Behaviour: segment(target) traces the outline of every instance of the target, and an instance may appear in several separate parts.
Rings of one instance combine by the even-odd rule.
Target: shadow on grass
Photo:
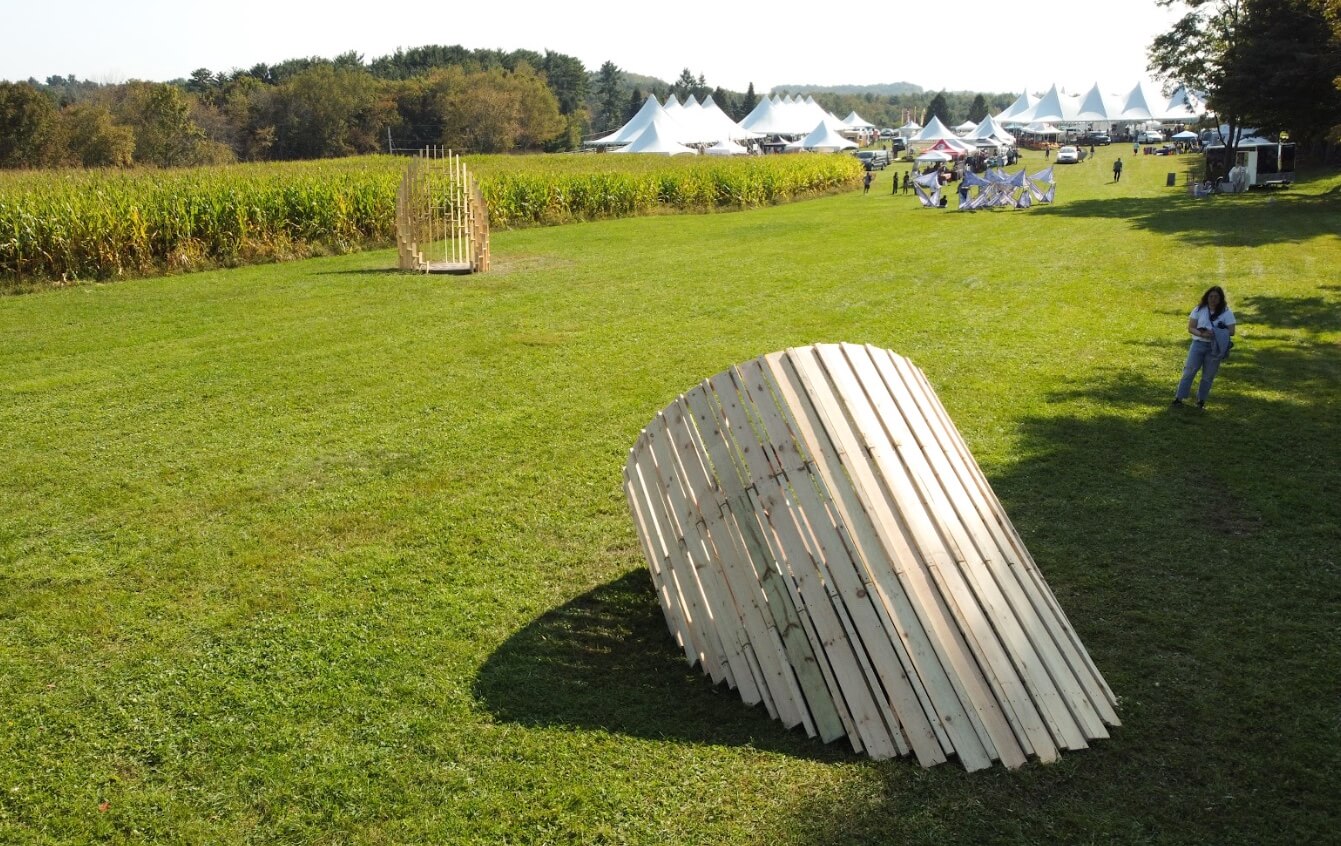
[[[1318,194],[1305,194],[1306,182],[1291,191],[1194,199],[1182,193],[1160,197],[1118,197],[1067,202],[1035,208],[1035,213],[1066,218],[1121,218],[1142,229],[1178,238],[1192,245],[1257,246],[1275,243],[1297,243],[1324,236],[1341,237],[1341,194],[1335,191]]]
[[[1053,412],[1021,421],[1021,461],[991,475],[992,484],[1086,647],[1119,697],[1123,725],[1088,751],[1066,753],[1056,765],[966,774],[952,765],[925,772],[906,761],[863,765],[839,789],[799,798],[778,842],[817,844],[1312,843],[1341,824],[1333,799],[1341,789],[1335,678],[1341,677],[1341,641],[1334,636],[1341,597],[1341,473],[1337,408],[1341,398],[1341,346],[1291,336],[1289,343],[1247,344],[1222,370],[1207,411],[1168,407],[1185,344],[1169,343],[1168,379],[1113,369],[1051,394]],[[1267,335],[1295,327],[1336,328],[1318,298],[1257,297],[1244,310]]]
[[[496,717],[529,725],[563,725],[681,742],[752,745],[819,760],[846,770],[796,797],[760,842],[802,844],[1303,843],[1341,825],[1334,798],[1341,790],[1341,725],[1336,720],[1336,678],[1341,677],[1341,643],[1334,635],[1341,602],[1341,492],[1336,407],[1341,398],[1341,347],[1292,337],[1289,343],[1246,344],[1223,369],[1207,412],[1167,406],[1186,345],[1169,341],[1167,379],[1114,368],[1050,394],[1051,413],[1021,420],[1019,462],[988,475],[1094,661],[1119,696],[1122,726],[1088,750],[1067,753],[1055,765],[966,773],[953,763],[925,771],[908,759],[875,763],[791,733],[687,667],[669,639],[648,578],[641,570],[601,586],[534,621],[491,656],[477,678],[476,694]],[[1312,297],[1257,297],[1245,305],[1257,336],[1325,322],[1325,304]]]
[[[853,758],[843,740],[826,747],[798,732],[787,732],[760,707],[746,708],[736,691],[713,685],[695,668],[690,667],[669,635],[648,574],[638,569],[551,610],[512,636],[489,657],[477,675],[474,693],[496,719],[534,726],[559,726],[606,731],[653,739],[752,747],[823,760],[845,760]]]

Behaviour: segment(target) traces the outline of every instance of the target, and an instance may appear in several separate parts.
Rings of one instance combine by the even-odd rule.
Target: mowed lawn
[[[494,234],[494,272],[467,278],[400,275],[391,251],[78,288],[0,298],[0,843],[1300,844],[1336,839],[1341,818],[1341,175],[1319,173],[1287,192],[1195,200],[1163,183],[1188,165],[1113,146],[1088,163],[1058,167],[1057,206],[968,214],[919,208],[911,195],[889,195],[891,167],[871,189],[746,213],[646,218]],[[737,362],[793,344],[871,342],[912,358],[937,389],[1121,705],[1114,737],[1051,764],[967,774],[954,762],[929,771],[908,760],[873,762],[784,729],[684,664],[661,618],[620,488],[622,464],[641,427],[682,391]],[[1224,285],[1241,330],[1206,411],[1168,408],[1187,345],[1186,315],[1208,284]],[[1111,160],[1123,155],[1123,182],[1111,185]]]

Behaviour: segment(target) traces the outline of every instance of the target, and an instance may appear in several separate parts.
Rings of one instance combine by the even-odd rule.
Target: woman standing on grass
[[[1181,406],[1190,395],[1191,385],[1197,371],[1202,370],[1198,391],[1197,407],[1203,409],[1221,362],[1228,354],[1231,336],[1235,335],[1235,318],[1228,306],[1223,289],[1216,284],[1207,290],[1189,316],[1187,327],[1193,338],[1172,405]]]

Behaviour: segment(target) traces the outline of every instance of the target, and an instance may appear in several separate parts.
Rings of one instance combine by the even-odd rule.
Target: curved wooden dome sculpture
[[[714,682],[728,682],[749,705],[762,703],[771,716],[829,742],[846,734],[854,749],[879,759],[912,753],[926,767],[956,756],[969,771],[987,767],[996,759],[1013,769],[1032,755],[1045,762],[1108,734],[1105,726],[1118,726],[1114,695],[1094,665],[925,376],[907,360],[885,349],[847,344],[819,345],[765,355],[710,378],[672,403],[643,430],[625,466],[625,490],[668,626],[692,665],[698,662]]]

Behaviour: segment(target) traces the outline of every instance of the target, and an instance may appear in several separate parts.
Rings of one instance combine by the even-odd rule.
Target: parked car
[[[1056,163],[1078,163],[1080,160],[1080,153],[1077,147],[1073,146],[1063,146],[1058,151],[1055,159]]]
[[[1151,130],[1138,133],[1137,138],[1137,143],[1146,144],[1152,144],[1163,143],[1165,140],[1164,135],[1159,131],[1155,130]]]
[[[1105,133],[1091,132],[1084,135],[1080,140],[1081,143],[1093,146],[1102,146],[1111,144],[1111,136]]]
[[[868,149],[858,151],[855,156],[869,169],[883,169],[891,163],[889,152],[883,149]]]
[[[895,130],[891,128],[882,128],[879,133],[879,137],[882,139],[890,139],[896,136]]]

